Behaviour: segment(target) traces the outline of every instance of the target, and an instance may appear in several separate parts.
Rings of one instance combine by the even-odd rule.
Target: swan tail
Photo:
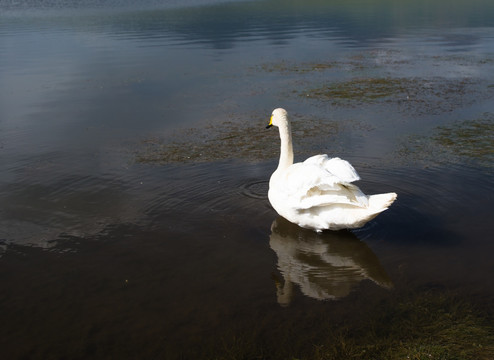
[[[389,206],[395,201],[397,197],[397,193],[387,193],[381,194],[371,195],[367,197],[369,203],[367,208],[354,208],[348,213],[349,217],[347,219],[343,217],[338,225],[334,224],[328,224],[329,228],[337,229],[346,228],[359,228],[363,226],[368,222],[373,219],[382,212],[388,209]]]
[[[396,200],[397,196],[397,194],[393,192],[394,193],[386,193],[382,194],[370,195],[368,198],[369,204],[368,206],[369,210],[374,211],[377,213],[381,212],[385,210]]]
[[[397,196],[395,193],[388,193],[384,194],[379,194],[368,196],[369,205],[365,208],[359,207],[348,208],[347,211],[341,211],[340,214],[333,214],[330,218],[325,227],[326,229],[337,230],[348,228],[359,228],[363,226],[368,222],[372,220],[382,212],[388,209],[389,206],[393,203]]]

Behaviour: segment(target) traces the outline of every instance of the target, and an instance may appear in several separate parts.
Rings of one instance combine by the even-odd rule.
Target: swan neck
[[[294,160],[291,129],[289,122],[286,122],[279,127],[280,134],[281,146],[280,159],[278,169],[283,169],[288,167],[292,165]]]

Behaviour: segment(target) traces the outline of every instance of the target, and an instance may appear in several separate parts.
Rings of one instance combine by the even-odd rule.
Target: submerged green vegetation
[[[438,127],[436,134],[433,135],[432,140],[444,148],[456,155],[465,157],[478,159],[491,162],[494,161],[494,116],[491,114],[485,114],[477,119],[464,121],[456,123],[450,126],[444,126]]]
[[[277,334],[277,341],[272,342],[265,338],[262,330],[224,335],[217,346],[211,349],[213,354],[205,358],[219,360],[242,359],[277,359],[322,360],[357,359],[393,360],[404,359],[427,360],[431,359],[440,360],[467,360],[492,359],[494,355],[494,330],[492,315],[476,304],[466,301],[463,297],[447,291],[428,290],[413,294],[405,295],[400,299],[387,299],[368,310],[365,319],[349,319],[334,323],[334,319],[314,318],[309,313],[306,319],[299,319]],[[296,340],[290,329],[291,325],[307,329],[305,336],[296,331]]]
[[[192,128],[176,132],[167,137],[145,139],[135,152],[135,158],[138,163],[156,164],[218,161],[230,159],[240,159],[246,161],[259,161],[276,158],[279,154],[279,138],[278,131],[265,129],[267,122],[263,123],[259,121],[226,121],[218,125]],[[294,115],[295,119],[293,126],[294,136],[299,139],[309,138],[314,139],[320,138],[325,141],[334,138],[341,131],[343,126],[333,121],[320,119],[305,119]],[[300,148],[299,154],[305,154],[304,149],[308,152],[313,149]]]
[[[339,62],[315,63],[293,63],[285,61],[282,61],[277,63],[268,63],[262,64],[256,68],[266,72],[296,73],[309,73],[315,71],[322,71],[335,68],[341,65]]]
[[[405,160],[442,163],[473,161],[487,167],[494,167],[494,114],[486,113],[475,119],[455,122],[450,125],[438,126],[428,135],[419,136],[415,135],[408,136],[398,151],[399,157]]]
[[[383,66],[400,66],[409,64],[409,60],[402,57],[399,51],[387,49],[388,50],[372,50],[354,54],[337,60],[314,62],[295,62],[284,60],[277,62],[272,62],[264,63],[254,68],[255,71],[261,71],[271,73],[281,73],[285,75],[290,74],[309,75],[314,72],[319,75],[326,71],[335,71],[339,73],[343,71],[346,73],[357,74],[363,71],[378,69]]]
[[[431,78],[421,78],[387,77],[355,77],[347,80],[337,81],[330,81],[314,88],[310,87],[296,93],[300,96],[322,102],[328,102],[334,106],[358,107],[367,104],[378,104],[385,103],[391,106],[397,106],[399,111],[417,115],[435,115],[452,111],[457,108],[474,103],[476,99],[475,95],[480,96],[481,90],[477,81],[468,78],[454,79],[448,79],[439,77]]]
[[[308,100],[313,102],[315,106],[328,103],[333,106],[352,108],[375,104],[384,104],[395,108],[400,112],[415,115],[437,115],[474,104],[478,100],[492,97],[494,88],[492,84],[484,83],[484,79],[477,75],[482,66],[489,66],[494,60],[490,57],[468,58],[464,56],[454,55],[447,57],[422,56],[415,58],[396,50],[375,50],[355,54],[332,62],[292,63],[286,61],[262,64],[256,69],[269,73],[277,72],[285,76],[292,75],[292,89],[286,89],[286,94],[292,97],[294,101]],[[431,74],[417,75],[417,71],[411,73],[409,69],[420,64],[433,68],[437,67],[438,71]],[[441,69],[455,69],[454,74]]]
[[[494,61],[491,57],[471,58],[456,54],[449,56],[422,56],[413,58],[396,50],[373,50],[354,54],[331,61],[309,62],[296,62],[284,61],[260,64],[248,71],[262,72],[274,76],[283,76],[284,84],[280,92],[280,98],[298,105],[308,103],[316,108],[316,117],[291,113],[297,155],[309,155],[327,151],[328,143],[336,153],[341,154],[345,148],[340,138],[351,133],[354,138],[366,137],[368,132],[379,126],[393,126],[393,119],[397,113],[405,115],[407,120],[427,116],[439,116],[490,98],[494,95],[494,86],[477,75],[483,66],[490,66]],[[219,121],[212,125],[206,125],[174,132],[166,136],[145,138],[136,148],[134,158],[137,163],[157,164],[214,161],[237,159],[252,161],[274,159],[278,157],[279,145],[276,132],[264,130],[265,124],[257,119],[267,118],[267,114],[252,113],[248,114],[234,114],[229,120]],[[424,159],[431,154],[437,159],[469,158],[492,163],[493,116],[488,115],[480,119],[464,121],[431,129],[431,136],[396,134],[407,138],[394,153],[390,162]],[[391,118],[376,125],[361,115],[362,120],[347,119],[356,115],[344,114],[345,118],[329,119],[325,116],[340,110],[360,111],[360,107],[362,112],[379,111]],[[407,68],[420,66],[422,62],[427,65],[455,69],[455,76],[439,71],[432,76],[407,76]]]
[[[329,100],[335,103],[346,100],[358,100],[366,102],[395,95],[396,96],[405,95],[407,91],[413,85],[417,86],[417,80],[393,78],[356,78],[351,80],[333,83],[322,87],[307,90],[306,96],[315,97],[321,100]]]
[[[323,359],[353,358],[372,359],[480,359],[494,357],[494,328],[473,305],[450,294],[432,293],[424,293],[409,299],[385,305],[382,309],[378,309],[372,318],[357,332],[357,336],[347,340],[340,334],[346,330],[337,331],[336,338],[341,340],[324,351],[318,353],[316,358]],[[379,326],[384,323],[388,326]]]

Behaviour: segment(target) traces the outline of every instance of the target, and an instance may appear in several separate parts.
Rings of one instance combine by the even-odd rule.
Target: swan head
[[[278,109],[273,110],[269,123],[266,127],[267,128],[271,128],[269,127],[275,126],[279,127],[280,125],[288,123],[287,122],[287,112],[285,109],[281,108],[276,108]]]

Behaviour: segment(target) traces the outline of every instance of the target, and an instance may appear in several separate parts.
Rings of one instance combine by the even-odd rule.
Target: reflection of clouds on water
[[[354,286],[363,280],[368,279],[383,287],[388,288],[392,286],[391,281],[376,256],[368,246],[357,238],[353,233],[346,231],[317,233],[309,230],[303,229],[279,217],[273,223],[271,227],[270,246],[276,253],[278,257],[278,268],[284,277],[284,284],[276,281],[278,302],[284,306],[289,305],[293,296],[293,284],[299,285],[303,294],[312,298],[320,300],[343,298],[349,294]]]

